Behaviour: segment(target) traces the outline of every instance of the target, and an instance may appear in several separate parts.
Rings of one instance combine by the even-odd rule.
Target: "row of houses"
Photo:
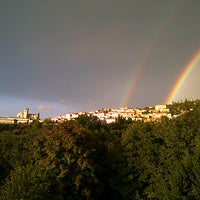
[[[135,121],[142,121],[146,122],[150,121],[154,121],[158,120],[163,116],[170,118],[172,118],[172,117],[166,105],[157,105],[154,107],[148,107],[144,109],[136,108],[127,108],[129,107],[118,108],[104,109],[96,110],[88,112],[73,112],[62,115],[60,115],[54,118],[52,118],[52,121],[61,122],[65,120],[72,120],[77,118],[81,115],[92,116],[96,116],[99,120],[104,121],[108,123],[110,123],[114,122],[120,117],[127,119],[131,119]]]

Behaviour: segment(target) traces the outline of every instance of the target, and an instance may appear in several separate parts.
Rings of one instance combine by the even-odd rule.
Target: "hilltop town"
[[[120,117],[127,119],[131,119],[135,121],[142,121],[146,122],[150,121],[154,121],[158,120],[163,116],[170,118],[172,118],[172,115],[167,107],[167,105],[163,104],[165,105],[156,105],[155,107],[137,108],[130,108],[126,107],[118,108],[111,108],[107,109],[103,108],[99,110],[97,110],[86,112],[74,112],[68,113],[54,117],[55,118],[49,118],[54,122],[62,122],[66,120],[72,120],[77,118],[82,115],[90,116],[94,116],[98,118],[101,121],[105,121],[106,123],[110,123],[114,122]],[[33,122],[33,120],[38,120],[40,119],[40,115],[39,113],[35,114],[30,114],[29,112],[29,108],[25,107],[23,112],[19,112],[16,117],[0,117],[0,123],[12,124],[16,124],[19,123],[28,124]]]
[[[134,121],[142,121],[146,122],[153,121],[158,121],[162,117],[164,116],[171,119],[172,115],[167,107],[167,105],[163,104],[161,105],[157,105],[153,107],[139,108],[127,108],[129,107],[115,108],[105,109],[105,108],[88,112],[73,112],[61,115],[58,116],[51,119],[52,121],[57,122],[61,122],[67,120],[72,120],[78,118],[80,115],[93,116],[97,117],[99,120],[104,121],[108,123],[110,123],[114,122],[120,117],[127,119],[131,119]]]
[[[170,119],[174,118],[188,111],[193,109],[193,106],[200,103],[200,100],[187,100],[184,102],[181,101],[176,103],[170,104],[160,104],[143,108],[130,108],[126,107],[116,108],[104,108],[87,112],[72,112],[64,114],[51,118],[46,118],[49,120],[53,122],[58,123],[68,120],[74,120],[80,116],[85,115],[89,117],[95,117],[101,121],[103,122],[110,123],[115,122],[118,118],[130,119],[133,121],[141,121],[145,122],[156,121],[160,121],[162,117],[166,117]],[[40,115],[39,113],[35,114],[30,114],[29,112],[29,108],[25,107],[23,112],[19,112],[16,117],[0,117],[0,123],[7,124],[29,124],[33,122],[34,120],[38,120],[41,122],[44,120],[40,120]],[[174,107],[176,111],[174,112],[173,106]]]

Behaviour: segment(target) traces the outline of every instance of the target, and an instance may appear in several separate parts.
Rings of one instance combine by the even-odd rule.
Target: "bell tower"
[[[24,110],[24,118],[27,119],[28,117],[29,108],[25,107]]]

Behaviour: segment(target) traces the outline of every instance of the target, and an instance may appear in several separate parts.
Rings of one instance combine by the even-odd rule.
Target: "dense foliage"
[[[18,124],[12,125],[0,124],[0,199],[5,200],[29,200],[44,199],[73,200],[84,199],[91,200],[105,199],[122,200],[145,199],[199,199],[200,194],[200,101],[192,102],[187,101],[179,103],[174,103],[169,106],[174,115],[182,113],[185,113],[173,119],[162,118],[160,122],[145,122],[127,120],[120,118],[114,123],[109,124],[103,123],[94,117],[80,116],[77,120],[64,122],[59,124],[53,124],[47,120],[42,123],[36,121],[30,125],[22,125]]]

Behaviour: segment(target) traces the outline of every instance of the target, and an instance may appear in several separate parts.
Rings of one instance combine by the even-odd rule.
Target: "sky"
[[[0,116],[16,116],[18,112],[23,111],[24,107],[29,107],[30,113],[41,113],[41,118],[52,117],[70,112],[87,111],[104,108],[129,107],[138,107],[151,106],[165,102],[182,71],[192,57],[200,48],[200,28],[199,24],[200,16],[200,0],[91,0],[0,0]],[[174,100],[189,99],[200,99],[199,85],[200,63],[198,63],[184,82]]]

